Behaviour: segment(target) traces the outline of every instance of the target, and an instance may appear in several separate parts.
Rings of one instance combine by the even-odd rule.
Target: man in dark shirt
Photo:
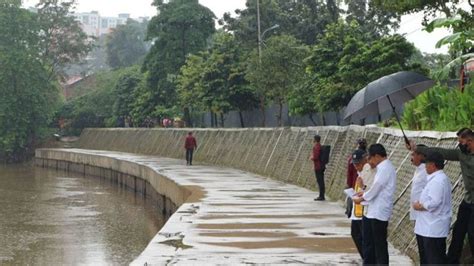
[[[193,132],[189,132],[187,138],[186,136],[184,148],[186,149],[186,157],[187,165],[192,165],[193,154],[195,149],[197,148],[197,142],[194,136],[193,137]]]
[[[325,169],[324,165],[322,165],[320,157],[321,155],[321,146],[320,142],[321,138],[319,135],[315,135],[314,138],[314,145],[312,151],[311,157],[310,158],[313,162],[315,174],[317,182],[319,189],[319,197],[314,200],[317,201],[324,201],[325,199],[325,192],[324,173]]]
[[[427,154],[434,152],[439,152],[447,161],[460,161],[461,171],[464,183],[465,193],[464,198],[460,205],[455,223],[453,228],[452,239],[448,252],[448,264],[459,264],[464,242],[465,235],[468,234],[469,243],[471,251],[474,257],[474,132],[469,129],[463,129],[457,132],[459,144],[457,149],[430,148],[428,147],[417,147],[413,141],[410,143],[410,147],[414,150]]]

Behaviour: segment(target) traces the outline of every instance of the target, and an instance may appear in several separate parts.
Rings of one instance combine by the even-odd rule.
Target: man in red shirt
[[[321,154],[321,146],[320,142],[321,138],[319,135],[315,135],[314,138],[314,145],[312,150],[312,154],[310,158],[313,161],[315,174],[317,182],[319,189],[319,197],[314,200],[316,201],[324,201],[325,199],[325,189],[324,176],[325,166],[321,164],[320,156]]]
[[[187,165],[192,165],[193,154],[195,149],[197,148],[197,142],[194,136],[193,137],[193,132],[189,132],[187,138],[186,136],[184,148],[186,149],[186,157]]]

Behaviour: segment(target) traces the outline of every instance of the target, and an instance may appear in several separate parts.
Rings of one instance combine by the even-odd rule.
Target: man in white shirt
[[[426,170],[428,174],[427,178],[428,182],[423,190],[419,200],[413,204],[413,208],[418,211],[415,226],[415,231],[416,232],[421,264],[444,264],[447,262],[446,251],[446,239],[449,233],[452,213],[451,198],[451,184],[449,179],[443,171],[444,167],[444,157],[439,153],[435,152],[426,156]]]
[[[413,209],[413,204],[418,201],[425,186],[427,182],[427,174],[424,161],[426,156],[423,152],[417,151],[412,151],[411,158],[412,164],[416,167],[412,181],[411,187],[410,202],[410,220],[415,221],[418,211]],[[419,147],[426,146],[420,144]]]
[[[355,203],[359,203],[366,201],[368,205],[368,209],[367,213],[363,218],[363,231],[364,265],[373,264],[389,264],[387,233],[388,222],[391,216],[393,208],[393,197],[396,187],[396,171],[392,163],[388,160],[385,148],[380,144],[374,144],[369,147],[369,157],[368,161],[371,166],[377,170],[373,183],[366,192],[360,193],[353,198]]]

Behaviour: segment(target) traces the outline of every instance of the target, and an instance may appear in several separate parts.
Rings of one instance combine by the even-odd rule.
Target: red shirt
[[[355,167],[352,162],[352,156],[349,156],[348,160],[347,177],[346,183],[348,187],[353,188],[354,188],[358,175],[357,171],[355,168]]]
[[[314,166],[314,170],[321,170],[320,154],[321,152],[321,144],[319,143],[317,143],[313,146],[311,159],[313,162]]]
[[[184,149],[195,149],[197,146],[197,142],[195,138],[193,136],[189,135],[186,138],[184,147],[186,148]]]

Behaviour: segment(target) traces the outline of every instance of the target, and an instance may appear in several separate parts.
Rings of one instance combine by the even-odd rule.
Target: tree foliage
[[[107,62],[110,67],[116,69],[118,68],[131,66],[141,62],[146,54],[148,45],[145,41],[146,28],[148,23],[146,21],[142,23],[129,19],[125,25],[120,25],[109,34],[106,38],[106,44]]]
[[[314,46],[311,56],[306,59],[306,71],[310,77],[302,87],[297,90],[299,94],[311,95],[314,99],[305,100],[298,96],[293,94],[290,103],[290,109],[297,114],[314,113],[325,110],[332,110],[337,111],[345,107],[353,95],[372,81],[389,74],[404,70],[413,70],[424,73],[428,72],[418,64],[413,64],[410,59],[415,52],[413,45],[407,42],[405,38],[399,35],[386,36],[369,42],[364,34],[364,30],[355,20],[348,24],[342,21],[329,26],[327,31],[318,45]]]
[[[0,91],[2,97],[0,101],[0,123],[2,127],[0,131],[0,155],[3,160],[14,161],[22,160],[31,152],[39,137],[44,135],[59,102],[58,79],[61,65],[78,59],[87,53],[88,47],[85,41],[85,37],[74,23],[66,15],[71,3],[51,0],[40,1],[38,13],[33,13],[21,8],[21,1],[3,1],[0,5]]]
[[[181,104],[191,109],[203,111],[209,111],[223,115],[231,110],[238,110],[240,114],[244,111],[256,106],[256,97],[254,92],[245,79],[245,75],[246,65],[243,63],[247,56],[238,45],[233,35],[220,30],[213,38],[212,45],[208,50],[195,55],[190,56],[181,70],[180,74],[177,79],[177,87]],[[241,126],[244,127],[242,116],[241,117]]]
[[[154,1],[154,5],[159,9],[159,14],[151,19],[148,28],[147,38],[155,43],[147,55],[142,69],[147,73],[147,85],[143,95],[140,100],[146,107],[143,110],[150,113],[165,113],[174,108],[177,100],[176,90],[174,80],[180,69],[185,62],[187,55],[197,53],[206,48],[207,42],[210,36],[215,32],[214,15],[209,9],[199,4],[198,0],[175,0],[165,3],[162,1]]]
[[[280,126],[282,126],[282,112],[283,104],[288,102],[288,96],[293,88],[301,83],[304,75],[304,66],[302,62],[304,58],[308,55],[308,48],[295,38],[289,35],[282,35],[271,37],[266,44],[266,48],[262,51],[261,58],[254,56],[251,60],[247,72],[247,78],[251,84],[256,89],[261,101],[260,105],[266,105],[265,100],[269,100],[278,105],[279,111],[277,119]]]
[[[472,128],[474,125],[474,84],[469,84],[463,93],[459,90],[448,89],[447,87],[439,85],[421,94],[414,100],[405,105],[403,116],[403,122],[407,128],[414,130],[428,130],[455,131],[462,127]]]

